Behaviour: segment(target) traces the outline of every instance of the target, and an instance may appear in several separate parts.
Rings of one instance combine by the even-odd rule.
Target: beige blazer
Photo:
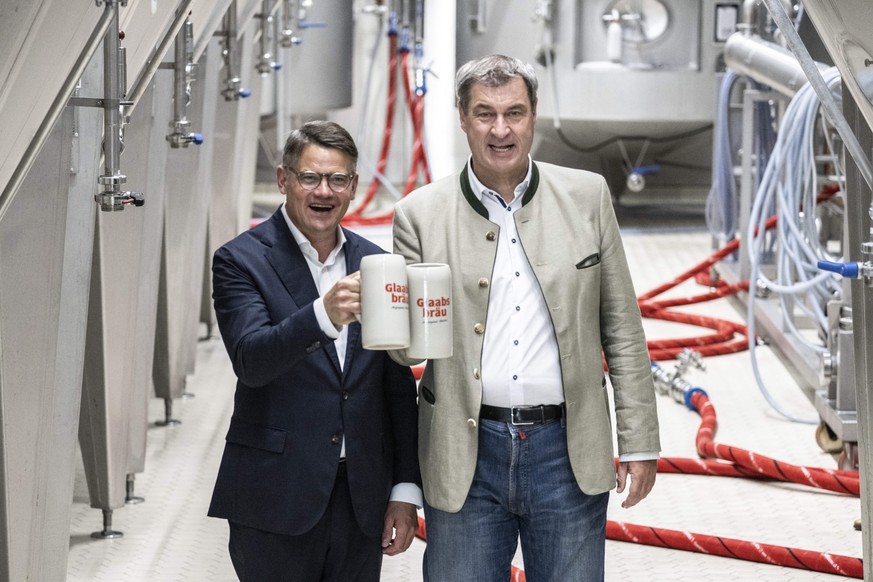
[[[615,487],[613,437],[602,355],[606,358],[614,396],[618,453],[660,451],[654,387],[641,319],[609,192],[604,179],[598,174],[537,162],[522,207],[514,215],[523,246],[543,293],[551,316],[559,350],[567,417],[568,446],[573,472],[582,491],[594,495]],[[429,505],[453,513],[462,508],[473,478],[477,459],[479,413],[482,397],[480,370],[491,277],[500,231],[468,184],[467,170],[423,187],[396,203],[394,223],[394,250],[409,262],[447,262],[452,270],[454,354],[449,358],[429,361],[419,384],[419,452],[424,490]],[[390,353],[401,365],[417,364],[401,350]]]

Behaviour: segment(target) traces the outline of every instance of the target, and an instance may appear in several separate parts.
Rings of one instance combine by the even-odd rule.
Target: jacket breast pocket
[[[592,267],[599,264],[601,260],[599,252],[595,252],[587,256],[581,260],[576,263],[575,267],[580,270]]]
[[[285,448],[286,436],[286,431],[237,421],[232,423],[226,436],[226,441],[231,443],[275,453],[283,453]]]

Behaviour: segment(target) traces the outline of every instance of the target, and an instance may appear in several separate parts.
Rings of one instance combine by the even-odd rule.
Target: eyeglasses
[[[312,171],[308,171],[298,172],[291,167],[285,166],[285,168],[295,174],[298,182],[303,189],[307,191],[312,191],[316,189],[320,186],[323,179],[326,179],[329,187],[334,193],[340,193],[346,190],[351,184],[354,176],[340,172],[329,174],[320,173]]]

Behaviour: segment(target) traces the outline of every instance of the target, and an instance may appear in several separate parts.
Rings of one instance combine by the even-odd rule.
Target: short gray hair
[[[525,63],[519,59],[498,54],[494,54],[467,62],[458,69],[456,76],[456,101],[459,108],[465,113],[468,109],[471,90],[474,83],[480,83],[489,87],[498,87],[510,82],[513,78],[520,77],[525,83],[532,108],[536,105],[538,83],[535,71],[532,65]]]

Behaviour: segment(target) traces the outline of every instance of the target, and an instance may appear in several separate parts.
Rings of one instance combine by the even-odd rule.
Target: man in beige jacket
[[[451,265],[454,348],[451,358],[429,361],[419,385],[419,453],[422,471],[428,539],[423,576],[426,582],[506,582],[520,537],[527,582],[577,582],[603,579],[606,514],[609,489],[628,490],[624,508],[643,500],[653,487],[660,448],[654,389],[641,319],[607,185],[600,175],[533,161],[530,156],[536,118],[537,82],[533,68],[513,58],[494,55],[464,64],[455,77],[460,121],[472,155],[461,173],[421,187],[395,206],[394,249],[410,263],[435,262]],[[616,475],[604,359],[613,390],[619,461]],[[399,350],[391,356],[406,365],[418,363]]]

